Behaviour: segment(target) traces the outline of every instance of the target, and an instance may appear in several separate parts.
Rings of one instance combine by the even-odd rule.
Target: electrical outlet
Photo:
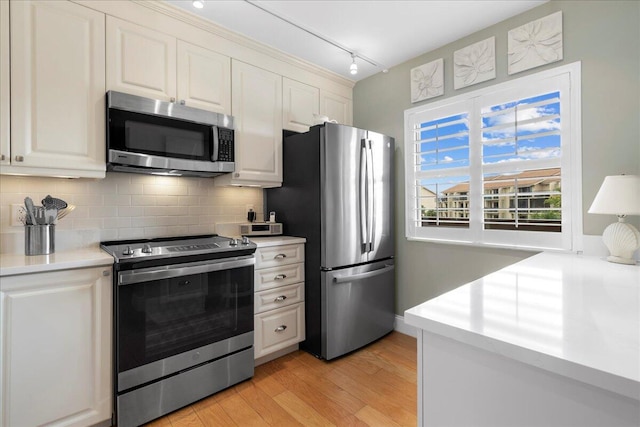
[[[26,212],[24,205],[20,204],[11,204],[11,215],[10,217],[11,221],[10,225],[14,227],[22,226],[25,224]]]

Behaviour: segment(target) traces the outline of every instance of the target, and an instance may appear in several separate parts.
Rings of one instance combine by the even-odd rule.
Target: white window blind
[[[570,249],[574,247],[573,229],[580,229],[581,211],[574,208],[580,201],[579,132],[579,93],[571,92],[571,86],[579,88],[579,64],[572,64],[438,102],[416,107],[405,112],[406,218],[406,234],[408,238],[521,247]]]

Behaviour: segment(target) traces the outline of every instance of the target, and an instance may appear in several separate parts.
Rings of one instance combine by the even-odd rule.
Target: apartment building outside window
[[[581,222],[580,195],[580,67],[578,63],[532,75],[438,102],[415,107],[405,112],[406,234],[409,239],[445,241],[462,243],[539,248],[578,249]]]

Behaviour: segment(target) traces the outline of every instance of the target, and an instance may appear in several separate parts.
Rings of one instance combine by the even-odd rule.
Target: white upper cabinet
[[[339,124],[352,125],[352,100],[343,96],[323,90],[320,92],[320,113],[322,116],[326,116],[331,120],[336,120]]]
[[[231,114],[231,62],[229,57],[180,40],[178,40],[177,49],[177,77],[177,98],[180,102],[193,107],[225,114]]]
[[[10,99],[9,95],[10,91],[10,84],[9,75],[10,71],[9,58],[10,51],[9,44],[9,3],[6,1],[0,1],[0,165],[8,165],[11,157],[10,148]]]
[[[233,60],[232,65],[232,113],[234,117],[235,139],[235,172],[217,177],[215,185],[239,185],[269,187],[281,186],[282,180],[282,76],[242,62]]]
[[[320,96],[320,89],[285,77],[283,80],[283,128],[289,130],[299,132],[307,132],[310,126],[314,125],[316,120],[314,116],[319,116]]]
[[[167,101],[175,101],[176,95],[176,38],[132,23],[108,16],[107,21],[107,38],[106,42],[107,60],[107,89]]]
[[[83,6],[69,2],[35,1],[12,1],[10,5],[11,130],[10,139],[10,165],[3,165],[2,172],[54,176],[105,177],[105,105],[104,101],[105,83],[105,15]],[[3,121],[6,120],[6,84],[3,77]],[[3,125],[3,151],[6,150],[6,132]],[[3,70],[6,58],[5,43],[3,39]],[[7,31],[4,21],[0,31]],[[7,2],[2,1],[3,11]]]
[[[172,36],[112,17],[107,17],[107,89],[118,91],[150,98],[174,102],[193,107],[230,115],[231,109],[231,83],[230,58],[216,52],[179,40]]]

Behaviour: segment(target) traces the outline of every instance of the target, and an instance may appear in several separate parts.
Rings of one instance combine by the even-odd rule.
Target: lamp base
[[[630,265],[634,265],[636,264],[636,260],[634,259],[624,258],[616,256],[611,255],[606,258],[609,262],[624,264]]]
[[[609,250],[610,254],[607,260],[611,262],[624,264],[635,265],[636,262],[633,256],[635,251],[640,247],[640,232],[633,226],[624,221],[624,217],[620,216],[618,222],[609,225],[603,232],[603,241]]]

